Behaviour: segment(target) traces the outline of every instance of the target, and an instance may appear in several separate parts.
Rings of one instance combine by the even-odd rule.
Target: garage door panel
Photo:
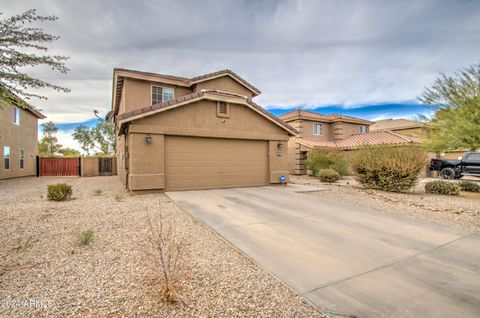
[[[259,186],[267,184],[268,159],[268,145],[266,141],[223,139],[169,136],[165,137],[165,150],[166,190],[183,190],[249,186]]]

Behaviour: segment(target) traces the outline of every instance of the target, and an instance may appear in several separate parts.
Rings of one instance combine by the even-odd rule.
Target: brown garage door
[[[268,160],[267,153],[267,141],[261,141],[206,138],[188,137],[166,136],[165,141],[165,156],[166,190],[182,190],[256,186],[267,185]]]

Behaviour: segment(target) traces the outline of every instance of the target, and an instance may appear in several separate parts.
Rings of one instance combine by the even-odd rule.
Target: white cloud
[[[440,72],[450,73],[462,67],[479,61],[480,43],[480,2],[476,1],[342,1],[137,1],[103,1],[86,3],[79,1],[0,1],[6,16],[31,8],[37,8],[40,14],[56,14],[59,18],[58,22],[44,24],[50,32],[61,35],[61,39],[52,45],[52,53],[69,55],[71,72],[66,75],[58,75],[45,68],[35,70],[32,74],[71,88],[72,92],[68,94],[42,90],[50,99],[36,103],[54,122],[79,122],[90,118],[94,107],[105,113],[110,109],[112,72],[115,66],[183,76],[194,76],[229,67],[263,91],[256,101],[265,107],[286,108],[299,105],[310,107],[339,104],[349,107],[361,104],[410,101],[415,100]]]

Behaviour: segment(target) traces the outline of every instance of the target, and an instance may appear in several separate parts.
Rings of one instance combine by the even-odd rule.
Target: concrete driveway
[[[420,222],[402,216],[379,213],[372,210],[339,202],[326,201],[305,191],[313,190],[306,186],[292,185],[287,187],[266,187],[172,192],[166,193],[184,209],[216,231],[227,240],[322,310],[334,317],[480,317],[480,236],[468,232]]]

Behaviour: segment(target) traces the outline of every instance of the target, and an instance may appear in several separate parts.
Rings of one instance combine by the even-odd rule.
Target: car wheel
[[[440,175],[443,179],[454,179],[455,177],[455,173],[454,169],[450,168],[445,168],[441,170]]]

